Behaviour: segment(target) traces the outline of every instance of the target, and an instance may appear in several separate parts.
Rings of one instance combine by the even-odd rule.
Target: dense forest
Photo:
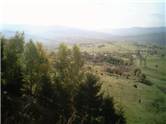
[[[16,33],[16,35],[10,38],[1,37],[1,106],[2,112],[1,116],[2,124],[47,124],[45,123],[54,124],[125,124],[126,122],[124,115],[123,109],[115,107],[115,103],[112,97],[101,92],[101,88],[102,84],[98,75],[94,74],[92,71],[88,70],[84,67],[85,63],[84,58],[78,46],[74,44],[73,48],[69,48],[64,44],[60,44],[57,51],[49,52],[45,49],[41,43],[38,43],[31,40],[29,42],[25,42],[24,35],[23,33]]]

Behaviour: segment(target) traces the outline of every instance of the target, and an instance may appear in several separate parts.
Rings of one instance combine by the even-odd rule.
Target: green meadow
[[[141,65],[140,60],[136,57],[133,64],[128,68],[130,68],[128,73],[130,74],[129,79],[122,75],[122,76],[106,72],[104,68],[115,65],[110,65],[102,61],[91,65],[96,73],[100,75],[102,83],[103,83],[102,87],[102,91],[103,91],[105,95],[109,95],[113,97],[117,106],[121,106],[124,109],[128,124],[164,124],[166,121],[165,116],[166,118],[166,63],[166,59],[165,55],[166,51],[165,47],[159,46],[160,48],[156,49],[157,53],[151,55],[146,52],[152,44],[143,44],[138,45],[137,43],[132,43],[112,42],[110,43],[96,43],[91,46],[87,47],[86,45],[81,47],[83,51],[90,53],[96,54],[94,55],[107,53],[119,57],[123,59],[129,59],[124,57],[124,56],[139,50],[146,50],[142,55],[147,54],[146,61],[146,65]],[[140,83],[132,73],[135,67],[141,69],[141,73],[143,73],[146,75],[146,79],[150,82],[151,86],[143,83]]]

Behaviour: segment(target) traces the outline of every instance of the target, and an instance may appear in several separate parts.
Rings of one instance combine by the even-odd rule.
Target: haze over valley
[[[74,0],[67,1],[63,0],[0,0],[0,32],[1,54],[1,123],[4,124],[95,124],[165,124],[166,120],[166,20],[165,16],[166,10],[166,4],[165,0]]]

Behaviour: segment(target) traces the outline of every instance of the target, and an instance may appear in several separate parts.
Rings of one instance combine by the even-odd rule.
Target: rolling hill
[[[60,26],[43,26],[23,25],[2,25],[0,29],[0,32],[4,35],[8,37],[14,35],[16,31],[20,32],[24,31],[26,40],[32,39],[38,41],[39,41],[47,45],[52,45],[57,44],[61,42],[73,43],[84,42],[90,42],[119,41],[130,41],[147,42],[160,43],[158,44],[166,45],[166,27],[160,27],[140,28],[139,27],[133,28],[117,29],[110,31],[102,32],[86,30],[79,29],[70,27]]]

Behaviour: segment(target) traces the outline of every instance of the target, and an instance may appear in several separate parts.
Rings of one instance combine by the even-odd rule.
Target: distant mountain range
[[[71,43],[84,42],[91,42],[96,41],[94,42],[113,41],[129,41],[148,42],[152,42],[161,44],[166,45],[166,27],[158,27],[142,28],[138,27],[121,29],[116,29],[111,31],[103,32],[92,31],[79,29],[75,28],[60,26],[41,26],[23,25],[2,25],[0,28],[0,32],[7,37],[13,36],[16,32],[17,31],[21,32],[24,31],[26,40],[33,39],[33,40],[42,42],[45,44],[50,44],[48,45],[57,44],[60,42],[67,42]]]

